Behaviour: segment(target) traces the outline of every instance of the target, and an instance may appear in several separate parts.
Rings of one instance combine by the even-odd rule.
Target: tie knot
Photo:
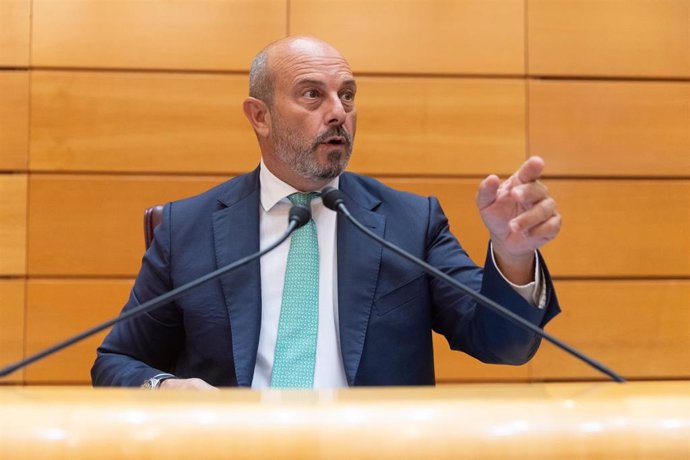
[[[312,200],[319,195],[318,192],[311,192],[305,193],[301,192],[297,192],[288,196],[288,198],[293,205],[300,205],[304,206],[309,207]]]

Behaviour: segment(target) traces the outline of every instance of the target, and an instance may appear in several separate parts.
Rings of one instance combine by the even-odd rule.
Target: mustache
[[[347,145],[352,145],[352,137],[343,126],[337,126],[339,127],[330,128],[324,132],[318,135],[314,143],[315,146],[319,144],[324,143],[328,139],[336,136],[344,138]]]

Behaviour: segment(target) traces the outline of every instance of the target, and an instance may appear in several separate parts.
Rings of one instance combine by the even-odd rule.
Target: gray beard
[[[284,136],[278,136],[276,142],[276,153],[282,162],[291,166],[293,170],[301,177],[310,180],[329,180],[339,176],[347,168],[352,150],[352,137],[340,126],[339,128],[331,129],[318,136],[314,143],[310,145],[305,145],[289,133]],[[332,136],[344,136],[347,140],[347,144],[339,146],[339,150],[333,150],[327,154],[327,165],[321,165],[317,160],[316,150],[323,141]],[[284,134],[283,130],[274,125],[274,132]]]

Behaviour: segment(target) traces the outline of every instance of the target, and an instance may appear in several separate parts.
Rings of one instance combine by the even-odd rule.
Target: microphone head
[[[311,218],[311,211],[308,207],[301,205],[293,205],[289,211],[289,222],[293,221],[297,223],[295,229],[299,228],[305,225]]]
[[[329,186],[324,188],[321,192],[321,196],[323,204],[328,208],[335,211],[338,211],[339,206],[344,203],[344,196],[341,191],[335,188]]]

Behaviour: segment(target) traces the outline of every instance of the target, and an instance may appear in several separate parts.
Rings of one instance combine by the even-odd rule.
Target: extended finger
[[[545,165],[544,160],[540,157],[536,156],[532,156],[522,164],[518,170],[512,177],[514,185],[523,184],[535,181],[541,176]]]
[[[525,211],[510,221],[510,227],[512,231],[526,233],[531,229],[547,221],[557,214],[556,209],[556,204],[554,198],[546,198],[531,208]]]

